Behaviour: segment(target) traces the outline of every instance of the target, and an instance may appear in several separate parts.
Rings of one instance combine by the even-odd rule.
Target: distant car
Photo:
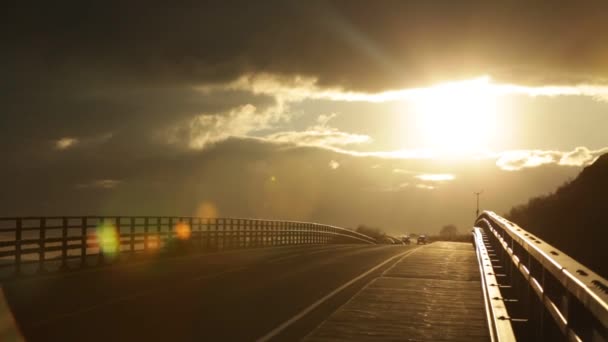
[[[421,235],[419,236],[418,236],[417,240],[417,244],[427,244],[428,240],[427,242],[427,237],[425,235]]]
[[[411,239],[409,235],[405,235],[401,237],[402,242],[407,245],[409,245],[411,243]]]

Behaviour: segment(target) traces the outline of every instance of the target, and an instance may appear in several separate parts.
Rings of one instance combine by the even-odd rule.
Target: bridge
[[[179,217],[26,217],[0,218],[0,275],[2,282],[0,301],[0,340],[57,341],[136,340],[157,341],[271,341],[305,340],[310,341],[608,341],[608,281],[539,238],[492,212],[482,212],[473,225],[470,243],[434,242],[427,245],[378,244],[376,240],[348,229],[314,223],[268,220]]]

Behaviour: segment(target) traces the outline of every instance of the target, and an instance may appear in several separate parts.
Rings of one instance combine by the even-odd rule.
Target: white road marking
[[[391,257],[356,277],[352,279],[315,302],[288,320],[284,322],[263,336],[255,340],[258,342],[263,342],[268,341],[275,337],[287,328],[305,316],[328,300],[354,283],[364,278],[378,269],[395,259],[400,258],[402,259],[416,251],[419,247],[415,248]]]

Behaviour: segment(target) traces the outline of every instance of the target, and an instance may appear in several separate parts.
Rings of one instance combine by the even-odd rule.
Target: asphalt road
[[[27,341],[253,341],[265,336],[277,340],[297,340],[305,336],[372,279],[399,259],[399,255],[417,246],[316,245],[281,247],[232,251],[213,254],[166,259],[101,269],[94,269],[66,275],[51,275],[40,278],[20,280],[4,284],[4,293],[21,332]]]

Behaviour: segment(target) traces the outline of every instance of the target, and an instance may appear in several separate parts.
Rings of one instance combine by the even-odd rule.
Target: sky
[[[422,1],[263,1],[201,1],[181,3],[103,1],[99,2],[13,2],[0,14],[3,49],[0,59],[0,151],[4,160],[0,173],[0,215],[155,215],[247,217],[310,221],[349,227],[365,224],[382,228],[392,234],[434,232],[451,222],[465,232],[475,219],[475,192],[482,191],[481,208],[503,213],[531,197],[550,193],[608,150],[608,42],[602,33],[608,32],[608,4],[603,1],[552,2]]]

